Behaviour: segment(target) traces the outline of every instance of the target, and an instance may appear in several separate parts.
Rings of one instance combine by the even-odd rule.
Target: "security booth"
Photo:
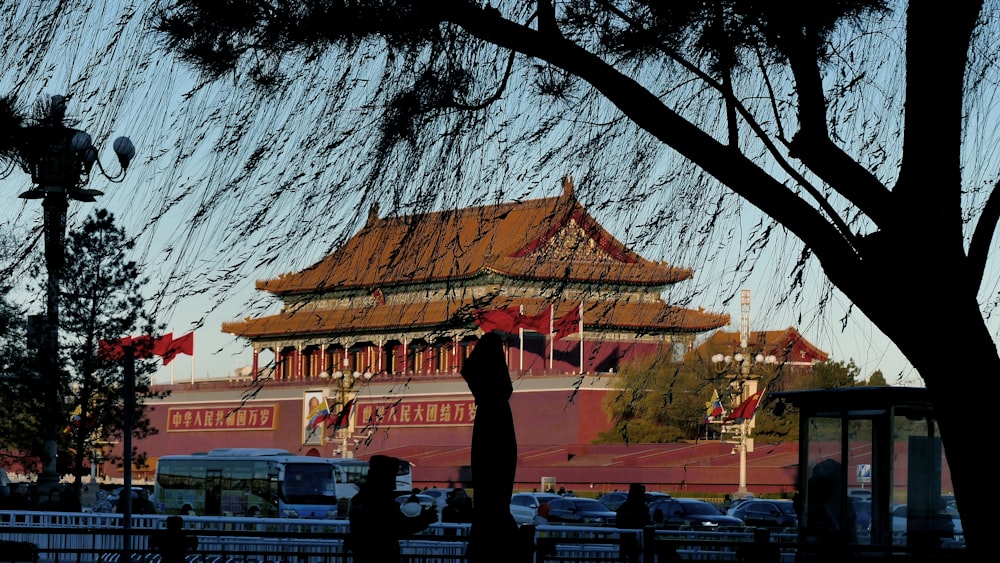
[[[800,559],[826,559],[844,556],[918,554],[964,548],[961,522],[954,503],[951,480],[929,394],[925,388],[879,386],[808,390],[773,393],[770,401],[777,416],[795,409],[799,416],[799,491],[798,498]]]

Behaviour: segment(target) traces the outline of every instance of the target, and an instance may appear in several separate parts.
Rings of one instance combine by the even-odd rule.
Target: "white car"
[[[513,517],[518,526],[523,525],[535,523],[535,510],[525,506],[513,504],[510,504],[510,510]]]
[[[534,522],[538,514],[538,509],[541,504],[548,501],[561,498],[559,494],[551,493],[523,492],[525,493],[516,493],[512,495],[511,502],[512,507],[517,506],[527,508],[531,514],[531,521]]]
[[[907,531],[908,525],[907,521],[908,517],[906,504],[893,505],[892,514],[892,530],[894,535],[905,535]],[[951,513],[943,513],[936,516],[945,521],[950,522],[953,536],[959,536],[963,534],[963,529],[961,519],[957,512]]]

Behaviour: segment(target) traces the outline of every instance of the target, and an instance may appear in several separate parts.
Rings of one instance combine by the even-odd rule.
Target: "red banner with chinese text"
[[[168,407],[167,424],[166,432],[205,431],[249,430],[274,430],[277,425],[277,405],[273,405],[243,406],[237,409],[229,407]]]
[[[386,403],[364,403],[355,405],[354,421],[356,429],[372,426],[378,427],[395,426],[448,426],[471,425],[475,422],[476,406],[472,398],[465,400],[406,401]]]

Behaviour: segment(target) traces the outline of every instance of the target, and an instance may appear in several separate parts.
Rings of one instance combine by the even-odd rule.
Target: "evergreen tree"
[[[82,478],[87,472],[85,461],[98,457],[108,462],[122,461],[109,456],[108,444],[121,441],[126,412],[123,391],[124,366],[120,358],[99,353],[100,341],[114,342],[125,336],[159,335],[144,290],[147,281],[136,262],[126,259],[134,244],[115,223],[113,214],[100,208],[77,229],[67,233],[60,305],[60,354],[65,375],[60,393],[66,425],[59,446],[60,471],[75,475],[75,491],[78,499]],[[135,342],[135,411],[131,413],[133,436],[138,439],[157,433],[146,415],[146,400],[167,396],[151,391],[151,378],[159,358],[152,356],[152,340],[147,338]],[[143,454],[133,448],[134,463],[141,466],[144,460]]]
[[[33,392],[38,374],[35,369],[34,360],[28,352],[28,337],[25,311],[13,304],[9,298],[10,286],[0,286],[0,412],[5,413],[0,419],[0,468],[19,466],[29,471],[37,469],[36,463],[42,442],[37,441],[39,424],[37,413],[41,412],[40,394]]]
[[[597,443],[664,443],[707,438],[718,439],[719,424],[705,424],[707,408],[715,390],[719,392],[720,400],[728,413],[739,404],[742,395],[733,386],[734,379],[729,374],[694,354],[688,354],[682,363],[673,362],[666,356],[658,356],[623,365],[618,377],[612,383],[612,391],[605,396],[602,405],[606,414],[613,422],[613,428],[599,435]],[[828,361],[814,365],[810,371],[798,371],[797,376],[785,382],[783,365],[764,365],[755,371],[759,388],[794,390],[858,386],[859,370],[853,360],[845,361]],[[794,441],[798,439],[798,418],[796,409],[789,407],[780,417],[772,414],[766,393],[756,412],[753,435],[758,442],[775,442]]]

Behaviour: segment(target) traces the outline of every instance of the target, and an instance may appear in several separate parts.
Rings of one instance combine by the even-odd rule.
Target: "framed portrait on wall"
[[[322,391],[305,391],[303,398],[303,445],[324,445],[325,437],[326,418],[329,413],[327,402]]]

